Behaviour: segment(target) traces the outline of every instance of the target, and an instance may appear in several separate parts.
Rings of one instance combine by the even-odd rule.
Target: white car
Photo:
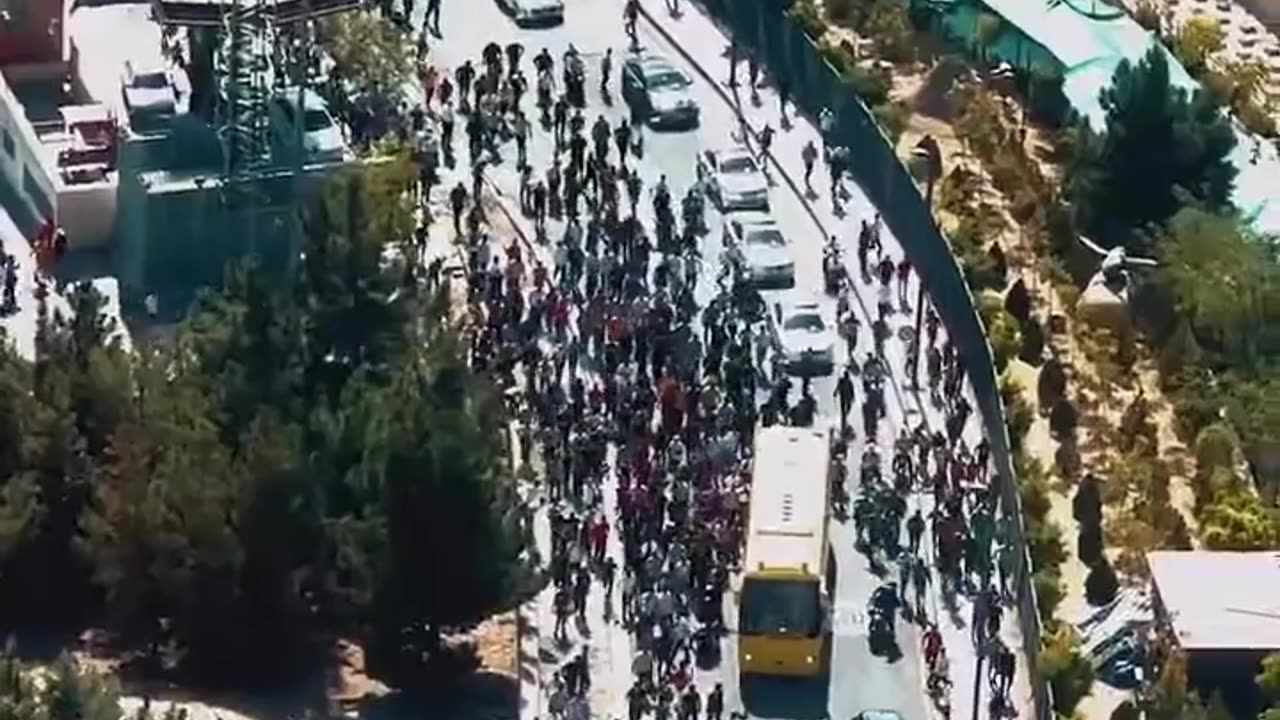
[[[837,335],[833,325],[828,323],[818,302],[808,299],[776,305],[772,328],[777,349],[783,366],[791,374],[814,376],[826,376],[834,372]]]
[[[564,0],[497,0],[514,19],[518,26],[551,25],[562,23],[564,19]]]
[[[306,159],[313,162],[342,162],[346,157],[348,152],[342,129],[329,112],[326,101],[314,92],[307,89],[300,94],[297,88],[285,90],[270,100],[269,109],[273,139],[280,147],[287,148],[297,147],[299,133],[297,122],[301,121],[301,140]]]
[[[791,255],[791,244],[771,216],[762,213],[734,214],[724,225],[725,244],[741,264],[753,285],[762,289],[782,289],[795,287],[795,265]]]
[[[698,176],[706,181],[710,198],[723,210],[755,210],[768,211],[770,206],[767,180],[749,149],[741,146],[718,151],[706,151],[698,160]]]

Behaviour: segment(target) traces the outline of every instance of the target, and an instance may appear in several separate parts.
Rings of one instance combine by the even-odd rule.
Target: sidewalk
[[[757,90],[759,103],[751,102],[745,61],[740,66],[737,74],[740,87],[736,91],[728,86],[728,37],[711,17],[695,2],[681,2],[682,14],[671,17],[663,0],[640,0],[643,19],[710,82],[725,101],[735,106],[755,133],[767,125],[775,129],[769,160],[796,195],[802,198],[811,216],[826,236],[836,235],[843,244],[846,257],[855,257],[859,223],[874,217],[877,211],[855,185],[848,188],[853,196],[842,203],[845,212],[839,216],[821,192],[805,192],[801,151],[808,141],[821,148],[823,142],[814,120],[788,105],[785,123],[779,109],[779,99],[763,74]],[[977,656],[967,628],[973,611],[967,599],[960,598],[955,613],[940,623],[952,670],[952,713],[968,715],[973,705]],[[1034,705],[1019,623],[1007,616],[1002,628],[1002,639],[1014,651],[1018,661],[1017,673],[1011,699],[1021,718],[1034,717]],[[916,393],[904,393],[905,379],[900,377],[902,362],[890,360],[897,397],[905,405],[903,419],[923,420],[930,428],[943,428],[945,419],[941,410]],[[873,297],[873,288],[851,273],[864,321],[869,326],[866,298]],[[982,439],[980,418],[975,414],[963,433],[971,448]],[[886,227],[881,235],[885,253],[891,257],[903,257],[903,251]],[[906,355],[903,340],[895,334],[885,354],[897,359]],[[989,692],[984,676],[978,685],[979,714],[985,715]],[[930,592],[935,608],[945,607],[934,582]],[[919,279],[913,274],[906,297],[917,297]],[[923,511],[928,512],[932,503],[928,494],[920,499]],[[970,387],[964,390],[974,408],[978,407]],[[817,169],[814,176],[826,177],[822,168]],[[814,182],[817,191],[825,182]]]

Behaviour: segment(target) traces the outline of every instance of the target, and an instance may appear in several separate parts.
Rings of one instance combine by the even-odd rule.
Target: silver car
[[[772,327],[776,348],[783,366],[789,374],[806,376],[827,376],[834,372],[837,335],[835,329],[826,319],[818,302],[814,300],[804,300],[775,306]]]
[[[705,180],[710,198],[724,211],[743,210],[758,210],[767,212],[770,208],[768,181],[749,149],[740,146],[717,151],[707,150],[698,160],[698,178]]]
[[[785,289],[795,287],[795,265],[791,255],[791,243],[771,216],[761,213],[735,214],[725,224],[725,244],[743,268],[752,284],[761,289]]]
[[[692,82],[686,74],[665,58],[655,54],[643,54],[627,58],[622,69],[622,96],[637,115],[654,127],[694,127],[699,123],[700,109],[691,92]]]

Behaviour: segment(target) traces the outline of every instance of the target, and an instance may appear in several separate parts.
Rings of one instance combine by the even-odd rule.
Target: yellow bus
[[[827,562],[827,524],[830,478],[830,434],[823,429],[774,426],[758,430],[755,439],[747,539],[742,581],[738,599],[739,668],[742,674],[809,676],[822,672],[828,613]]]

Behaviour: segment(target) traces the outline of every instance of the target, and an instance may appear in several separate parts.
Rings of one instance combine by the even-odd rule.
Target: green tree
[[[1122,61],[1109,87],[1103,91],[1101,102],[1107,121],[1100,135],[1085,134],[1071,164],[1068,181],[1075,209],[1086,231],[1113,244],[1122,242],[1145,252],[1146,239],[1132,232],[1165,221],[1184,205],[1186,196],[1204,203],[1210,210],[1226,207],[1235,178],[1235,169],[1226,159],[1236,143],[1229,122],[1202,92],[1189,98],[1184,90],[1171,85],[1168,62],[1163,50],[1156,44],[1136,66]]]
[[[1161,264],[1157,274],[1161,284],[1169,290],[1177,307],[1188,319],[1201,345],[1225,353],[1235,362],[1249,364],[1256,353],[1257,331],[1264,320],[1267,301],[1275,292],[1275,271],[1256,239],[1244,231],[1238,219],[1190,207],[1180,211],[1169,221],[1167,233],[1158,248]]]
[[[1280,653],[1273,652],[1262,661],[1260,671],[1255,677],[1255,681],[1266,702],[1273,705],[1280,705]]]
[[[323,21],[320,34],[321,44],[333,59],[338,73],[352,88],[366,91],[374,96],[385,98],[394,105],[401,99],[405,87],[414,78],[413,53],[404,34],[390,23],[388,19],[370,10],[338,14]]]
[[[394,170],[374,168],[346,172],[331,180],[307,216],[307,238],[300,291],[305,315],[307,383],[331,401],[336,400],[344,384],[358,369],[388,375],[398,354],[405,350],[405,335],[412,309],[402,286],[402,273],[385,267],[385,256],[403,236],[392,236],[411,227],[401,187],[383,175]]]
[[[377,601],[382,620],[394,619],[395,635],[383,638],[382,648],[395,648],[394,668],[411,671],[418,658],[436,653],[442,629],[471,625],[496,610],[510,606],[527,589],[531,577],[524,561],[528,525],[519,511],[511,469],[501,460],[506,454],[499,398],[489,387],[470,377],[459,350],[443,331],[429,341],[423,354],[411,354],[380,398],[376,435],[371,435],[367,472],[385,487],[382,512],[387,520],[388,551],[392,560]],[[407,642],[401,630],[412,627],[424,629]]]
[[[1041,675],[1050,685],[1053,691],[1054,709],[1059,716],[1071,717],[1079,702],[1089,695],[1094,679],[1092,667],[1088,659],[1081,653],[1079,636],[1069,624],[1061,624],[1045,636],[1039,659],[1038,668]]]
[[[211,419],[212,405],[199,387],[182,377],[169,377],[163,365],[158,362],[141,368],[137,418],[123,424],[115,434],[100,476],[94,486],[94,503],[82,520],[83,550],[93,563],[95,579],[104,590],[118,627],[148,643],[155,654],[162,643],[176,638],[187,642],[202,624],[231,619],[206,612],[215,603],[230,603],[243,557],[234,526],[239,480],[238,469]]]
[[[1204,71],[1210,58],[1222,50],[1226,36],[1216,18],[1197,16],[1188,20],[1178,28],[1173,38],[1172,47],[1176,55],[1192,75],[1198,75]]]
[[[1113,601],[1119,589],[1119,583],[1115,570],[1106,558],[1102,557],[1092,565],[1085,581],[1085,592],[1087,601],[1094,606],[1103,606]]]

